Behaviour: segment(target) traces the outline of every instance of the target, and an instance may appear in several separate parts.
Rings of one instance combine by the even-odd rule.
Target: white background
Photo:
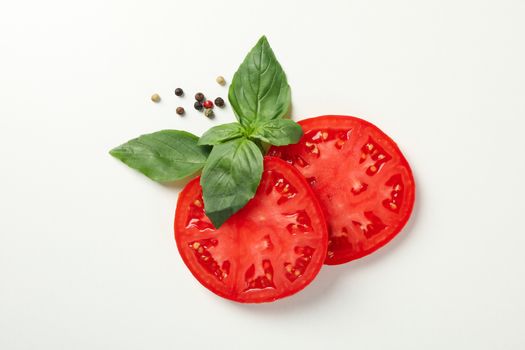
[[[525,204],[525,121],[525,2],[520,0],[390,1],[182,1],[1,1],[0,13],[0,349],[525,349],[525,230],[523,225]],[[234,120],[230,109],[220,110],[212,122],[192,110],[192,95],[199,89],[211,96],[227,96],[227,89],[216,84],[214,78],[222,73],[228,80],[261,34],[266,34],[288,76],[293,96],[293,119],[333,113],[356,115],[374,122],[397,141],[413,167],[418,186],[417,203],[410,224],[392,243],[371,256],[346,265],[323,268],[317,279],[304,291],[288,299],[265,305],[239,305],[217,297],[199,285],[185,268],[176,250],[172,229],[175,204],[180,185],[163,186],[150,181],[109,156],[107,150],[135,136],[165,128],[183,129],[200,134],[212,125]],[[180,85],[187,92],[184,100],[174,97],[172,90]],[[163,96],[162,103],[155,105],[148,99],[155,91]],[[173,112],[181,104],[189,111],[183,119]]]

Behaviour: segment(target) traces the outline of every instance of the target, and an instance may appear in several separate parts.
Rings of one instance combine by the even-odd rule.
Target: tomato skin
[[[296,169],[280,159],[265,156],[263,178],[256,195],[245,207],[235,214],[216,230],[207,217],[200,214],[192,214],[196,207],[191,205],[202,198],[202,190],[199,183],[199,177],[189,182],[179,195],[174,224],[175,238],[181,258],[195,278],[210,291],[224,298],[243,303],[253,303],[270,302],[296,293],[308,285],[315,277],[321,268],[326,257],[328,234],[323,212],[312,190],[304,178]],[[288,220],[290,209],[297,209],[297,212],[305,212],[308,219],[308,232],[290,231],[288,227],[272,226],[274,222],[280,223]],[[294,200],[279,196],[276,192],[282,189],[274,181],[280,174],[300,195]],[[269,228],[273,229],[266,236],[275,252],[257,260],[257,253],[262,241],[254,238]],[[197,261],[197,252],[191,242],[200,242],[197,249],[206,246],[201,242],[209,242],[210,256],[213,264],[204,265],[202,259]],[[194,217],[199,218],[198,229],[192,228],[189,218]],[[282,257],[291,255],[298,259],[288,262]],[[256,270],[264,268],[265,275],[258,276]],[[222,264],[215,256],[228,257]],[[290,276],[286,268],[293,272],[298,271],[298,276]],[[259,214],[263,215],[268,212],[267,218],[259,220]],[[298,214],[297,227],[302,222]],[[250,252],[256,252],[252,262]],[[207,273],[203,266],[207,268],[214,273]],[[228,274],[224,273],[227,261]],[[270,200],[279,198],[277,204]],[[249,279],[253,285],[245,285]],[[203,255],[208,254],[208,250],[203,250]],[[269,272],[271,277],[265,279]]]
[[[410,166],[394,141],[373,124],[359,118],[349,116],[328,115],[301,120],[297,122],[303,127],[304,135],[298,144],[271,148],[268,155],[282,157],[300,170],[309,180],[320,201],[328,221],[329,231],[329,250],[325,264],[332,265],[345,263],[370,254],[388,243],[402,230],[409,218],[415,201],[415,183]],[[356,198],[363,193],[386,192],[385,188],[402,188],[384,197],[359,202]],[[336,141],[334,145],[341,149],[346,146],[347,157],[336,157],[334,149],[326,149],[329,156],[324,154],[324,142]],[[359,168],[361,172],[355,182],[361,184],[349,192],[345,182],[352,181],[352,176],[340,175],[343,170],[351,174],[357,173]],[[320,154],[334,158],[330,170],[325,173],[325,169],[318,164],[327,164],[318,161]],[[359,213],[368,224],[356,229],[354,224],[361,224],[351,219]],[[383,182],[379,183],[373,178],[383,171],[393,172],[388,180],[381,174]],[[346,211],[334,209],[336,201],[344,202]],[[346,230],[340,235],[331,233],[334,227],[342,228]],[[387,219],[385,224],[383,216],[376,216],[377,212],[383,213]],[[365,145],[372,147],[373,152],[368,151]],[[322,137],[316,141],[312,134]],[[362,164],[372,164],[366,169]],[[340,224],[347,219],[347,225]],[[395,169],[390,165],[395,163]],[[334,185],[329,182],[340,183]]]

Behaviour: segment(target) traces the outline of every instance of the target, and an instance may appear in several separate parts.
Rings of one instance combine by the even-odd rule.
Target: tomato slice
[[[326,264],[341,264],[370,254],[390,241],[405,225],[411,213],[415,197],[415,183],[409,165],[394,141],[372,124],[356,117],[340,116],[322,116],[299,121],[305,134],[298,144],[271,148],[268,155],[280,157],[296,167],[305,176],[317,195],[324,210],[329,232],[329,238]]]
[[[296,169],[280,159],[265,156],[262,179],[255,196],[246,206],[227,220],[219,229],[215,229],[211,222],[204,212],[201,187],[197,178],[188,183],[179,196],[175,220],[175,238],[181,257],[195,278],[208,289],[222,297],[236,301],[257,303],[272,301],[296,293],[310,283],[318,273],[326,256],[328,234],[322,210],[312,190],[304,178]]]

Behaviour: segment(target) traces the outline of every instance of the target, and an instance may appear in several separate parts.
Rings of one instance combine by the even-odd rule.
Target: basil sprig
[[[290,119],[283,119],[289,111],[291,100],[291,94],[285,73],[276,58],[265,36],[263,36],[248,54],[233,77],[228,96],[238,122],[225,124],[213,127],[199,138],[184,131],[166,130],[143,136],[132,140],[114,149],[109,153],[128,165],[156,181],[164,182],[176,180],[193,174],[202,169],[201,183],[206,214],[218,229],[229,217],[244,207],[255,194],[261,179],[263,168],[263,156],[268,145],[284,145],[297,143],[303,134],[301,127]]]

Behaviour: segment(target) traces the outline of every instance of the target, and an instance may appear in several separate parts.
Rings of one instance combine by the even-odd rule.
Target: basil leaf
[[[154,133],[140,136],[125,143],[111,150],[110,154],[125,163],[130,167],[139,171],[153,180],[160,182],[167,182],[181,179],[195,173],[203,167],[210,151],[210,147],[200,146],[197,145],[198,137],[188,132],[175,130],[164,130]]]
[[[233,77],[229,90],[229,100],[240,123],[245,126],[251,126],[256,121],[262,121],[280,118],[284,116],[288,111],[290,106],[291,96],[290,88],[287,82],[286,76],[281,66],[277,60],[265,36],[263,36],[252,49],[248,54]]]
[[[216,145],[242,136],[244,129],[238,122],[232,123],[224,124],[213,127],[206,132],[202,135],[198,142],[199,145]]]
[[[245,138],[240,138],[214,146],[205,165],[200,182],[203,190],[203,197],[206,214],[217,229],[232,215],[242,208],[255,194],[262,176],[263,166],[263,156],[255,143]]]
[[[275,146],[279,146],[297,143],[304,133],[300,125],[293,121],[288,119],[276,119],[257,126],[254,131],[250,136],[257,139]]]

